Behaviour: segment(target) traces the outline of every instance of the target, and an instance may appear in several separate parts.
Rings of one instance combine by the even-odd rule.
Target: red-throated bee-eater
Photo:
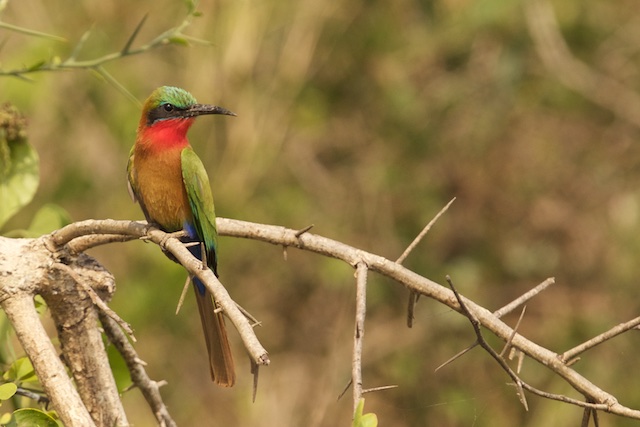
[[[194,243],[187,248],[201,260],[205,259],[208,266],[217,276],[217,233],[213,198],[207,173],[201,161],[190,145],[185,135],[197,116],[209,114],[236,115],[225,108],[197,103],[191,94],[180,88],[164,86],[154,90],[144,104],[135,143],[131,151],[127,169],[130,188],[134,200],[138,201],[147,220],[168,233],[185,229],[187,236],[183,241]],[[211,377],[216,384],[231,387],[235,381],[235,371],[222,313],[215,311],[215,300],[199,279],[192,278],[209,357]]]

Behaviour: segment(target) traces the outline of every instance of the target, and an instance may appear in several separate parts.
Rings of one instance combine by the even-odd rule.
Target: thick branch
[[[459,312],[460,307],[452,291],[398,264],[380,256],[363,251],[337,241],[309,233],[297,235],[295,230],[277,226],[259,224],[222,218],[218,218],[217,224],[219,233],[224,236],[240,237],[263,241],[279,246],[290,246],[342,260],[355,267],[361,262],[365,263],[369,269],[397,281],[413,291],[436,300]],[[469,311],[478,322],[505,342],[511,341],[512,347],[520,350],[554,372],[590,401],[602,406],[606,411],[631,418],[640,419],[640,411],[631,409],[619,404],[615,397],[601,389],[565,364],[559,355],[529,340],[516,332],[488,310],[461,296]],[[149,227],[141,223],[108,220],[104,221],[86,221],[68,226],[50,236],[55,244],[64,244],[76,237],[91,233],[137,235],[161,244],[182,261],[189,252],[175,239],[168,239],[166,234],[154,229],[145,234]],[[218,282],[208,270],[201,270],[195,258],[191,258],[185,264],[191,273],[196,274],[207,283],[218,299]],[[225,300],[224,310],[231,314],[234,308],[229,300]],[[229,297],[225,290],[219,297]],[[232,318],[234,325],[243,325]]]
[[[34,307],[33,296],[39,285],[47,280],[45,265],[50,261],[43,246],[36,241],[21,239],[8,239],[0,237],[0,304],[7,315],[25,352],[29,356],[41,384],[64,425],[68,427],[87,427],[95,425],[83,403],[43,326]]]
[[[210,269],[202,269],[202,263],[193,256],[179,239],[162,231],[141,222],[107,220],[101,221],[88,220],[72,224],[51,234],[50,243],[52,250],[59,250],[65,245],[76,248],[74,239],[82,238],[82,246],[86,247],[89,240],[84,236],[94,234],[121,234],[145,239],[157,244],[164,250],[171,253],[185,268],[191,274],[200,278],[214,296],[216,301],[224,311],[238,331],[248,352],[256,364],[269,365],[268,354],[257,338],[252,326],[229,295],[224,287]],[[94,239],[93,243],[99,244],[105,241],[101,239]]]
[[[34,306],[32,297],[24,294],[18,294],[3,301],[2,306],[17,335],[25,351],[29,356],[38,377],[44,389],[59,417],[67,427],[89,427],[95,425],[66,372],[65,368],[41,323]]]
[[[52,286],[44,286],[40,293],[45,300],[56,326],[64,359],[76,383],[79,392],[85,405],[98,425],[107,427],[128,425],[126,417],[104,347],[101,334],[96,326],[98,320],[97,309],[85,288],[100,290],[108,299],[115,289],[113,277],[87,256],[83,254],[70,265],[55,262],[50,273]]]

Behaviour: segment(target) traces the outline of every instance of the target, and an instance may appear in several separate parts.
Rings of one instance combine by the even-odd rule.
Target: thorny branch
[[[436,300],[459,312],[462,310],[457,298],[451,290],[394,262],[379,256],[324,237],[307,232],[297,237],[297,231],[278,226],[259,224],[223,218],[218,218],[217,225],[220,235],[245,238],[266,242],[277,246],[294,247],[341,260],[355,267],[361,262],[365,263],[369,271],[373,271],[397,281],[413,291]],[[539,391],[536,394],[580,406],[589,406],[596,409],[631,418],[640,419],[640,411],[621,405],[614,396],[603,390],[565,364],[558,354],[539,345],[525,338],[503,322],[493,313],[470,300],[460,296],[466,308],[480,324],[505,342],[511,340],[510,345],[527,355],[555,373],[590,401],[595,403],[587,403],[563,396],[557,396]],[[79,222],[58,231],[52,237],[55,242],[60,245],[87,234],[124,234],[136,238],[145,237],[159,244],[166,234],[137,222],[105,220]],[[182,247],[177,239],[167,239],[164,247],[178,257],[179,253],[185,257],[180,259],[191,273],[197,274],[206,284],[211,285],[215,278],[199,268],[199,263],[193,259],[189,262],[190,253]],[[520,305],[538,291],[533,291],[518,300]],[[542,289],[552,283],[554,279],[549,279],[538,286]],[[222,308],[228,313],[228,305]],[[515,308],[509,303],[509,309]]]
[[[460,306],[462,314],[468,318],[473,328],[477,338],[478,345],[490,354],[498,363],[501,367],[511,378],[516,389],[516,394],[526,410],[528,410],[528,405],[524,391],[525,390],[541,397],[575,405],[585,409],[582,425],[587,427],[590,416],[597,420],[597,410],[608,411],[609,407],[606,403],[594,403],[588,396],[586,402],[581,401],[561,395],[545,392],[534,387],[521,380],[517,374],[510,367],[504,358],[493,349],[487,342],[483,336],[480,323],[468,308],[464,300],[457,291],[450,277],[448,275],[446,279],[456,298]]]
[[[640,411],[619,404],[616,398],[600,388],[571,368],[563,357],[529,340],[500,320],[501,316],[521,305],[552,283],[554,279],[548,279],[526,294],[493,313],[459,294],[388,259],[312,233],[275,226],[218,218],[217,225],[220,235],[258,240],[282,247],[293,247],[344,261],[356,269],[357,312],[352,369],[354,399],[362,396],[361,351],[364,323],[366,282],[367,272],[372,271],[392,279],[420,295],[427,296],[465,315],[473,323],[478,343],[496,359],[514,381],[521,399],[526,404],[524,391],[546,398],[552,399],[589,409],[588,417],[595,417],[594,411],[602,411],[640,420]],[[104,220],[89,220],[72,224],[34,241],[47,248],[48,256],[60,261],[72,260],[81,251],[107,243],[139,239],[151,241],[170,253],[192,274],[198,276],[215,296],[222,309],[237,329],[255,365],[269,363],[268,355],[255,336],[252,326],[211,271],[201,269],[201,263],[193,257],[175,235],[165,233],[143,222]],[[502,357],[488,346],[481,333],[481,327],[493,333],[511,347],[535,360],[564,380],[585,397],[584,401],[545,392],[523,382]],[[124,353],[130,352],[129,368],[140,375],[134,381],[143,392],[161,425],[171,426],[172,422],[159,395],[158,388],[161,384],[151,381],[144,372],[143,365],[111,317],[103,310],[99,315],[111,340]],[[62,395],[55,389],[61,385],[52,383],[45,374],[50,368],[62,372],[59,367],[42,365],[37,358],[33,361],[39,376],[43,373],[45,391],[67,425],[90,425],[83,405],[73,398],[76,393],[71,384]],[[22,322],[13,307],[19,300],[23,309],[31,303],[31,295],[38,292],[36,288],[22,289],[7,289],[0,286],[0,303],[14,321]],[[593,339],[599,343],[633,327],[638,323],[635,319]],[[9,266],[5,260],[12,257],[0,250],[0,276]],[[564,354],[575,355],[595,345],[588,342]],[[35,262],[39,265],[47,265],[46,256],[41,255]],[[72,401],[73,412],[65,412],[63,406]],[[45,348],[39,345],[37,351],[46,353]],[[41,252],[30,250],[33,256]],[[4,241],[0,237],[0,249]],[[28,329],[17,327],[21,332]]]
[[[142,18],[121,49],[96,58],[86,59],[78,59],[84,46],[91,34],[91,30],[86,31],[76,44],[67,58],[62,59],[58,56],[53,56],[48,59],[39,61],[34,64],[11,69],[0,69],[0,76],[14,77],[25,80],[31,80],[29,75],[38,72],[80,70],[90,70],[100,76],[135,103],[139,105],[139,100],[134,96],[104,68],[105,64],[130,56],[138,55],[171,44],[183,45],[191,41],[204,44],[208,43],[182,33],[198,15],[196,8],[197,1],[186,1],[188,11],[182,22],[158,35],[146,43],[136,47],[132,46],[147,18],[146,15]],[[16,26],[0,21],[0,28],[2,28],[32,36],[42,37],[57,41],[66,41],[63,38]]]

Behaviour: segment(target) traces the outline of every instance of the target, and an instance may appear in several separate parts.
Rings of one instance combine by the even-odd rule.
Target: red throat
[[[146,146],[146,148],[153,150],[165,150],[171,148],[181,148],[188,145],[188,141],[186,137],[186,133],[195,119],[191,118],[189,119],[172,119],[159,121],[149,126],[145,126],[140,129],[138,133],[138,142]]]

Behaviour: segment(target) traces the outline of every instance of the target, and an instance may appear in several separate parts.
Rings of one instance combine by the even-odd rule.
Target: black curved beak
[[[184,117],[195,117],[201,115],[215,114],[219,114],[233,116],[237,116],[235,113],[222,107],[218,106],[211,105],[205,104],[195,104],[183,111]]]

